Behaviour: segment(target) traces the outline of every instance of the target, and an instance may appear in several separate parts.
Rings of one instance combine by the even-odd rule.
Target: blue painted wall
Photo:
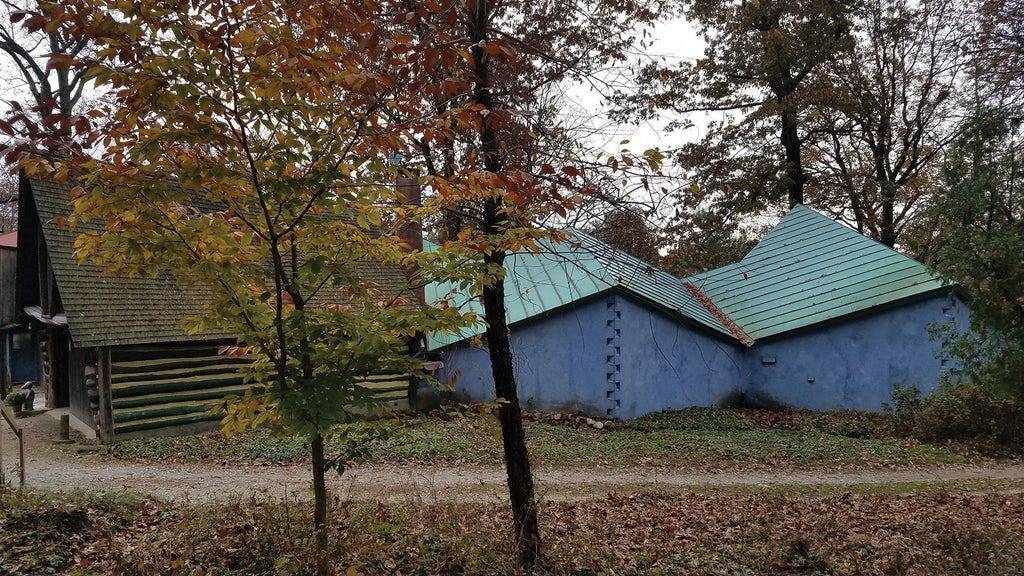
[[[522,324],[510,332],[520,401],[526,409],[575,411],[577,406],[595,407],[606,402],[604,390],[594,384],[605,379],[605,368],[599,356],[604,351],[606,323],[604,318],[605,302],[601,299],[580,304],[552,317]],[[469,346],[462,344],[443,353],[444,368],[436,375],[439,381],[453,384],[457,396],[473,402],[494,400],[494,386],[486,348]]]
[[[617,317],[616,321],[621,341],[619,361],[621,390],[617,390],[617,411],[608,415],[626,419],[633,418],[652,412],[696,406],[714,406],[722,403],[741,390],[744,372],[743,347],[681,323],[677,320],[622,296],[616,296],[615,303]]]
[[[953,321],[964,330],[968,325],[968,312],[965,303],[947,295],[940,295],[839,323],[810,328],[795,335],[760,341],[746,351],[747,397],[754,402],[777,403],[788,407],[821,410],[846,409],[880,411],[884,403],[891,403],[891,391],[895,384],[916,384],[925,394],[933,389],[942,371],[953,368],[949,360],[942,358],[941,339],[931,337],[928,327]]]
[[[736,391],[743,373],[742,353],[739,346],[694,330],[669,317],[617,294],[611,293],[544,319],[518,325],[511,330],[520,402],[526,409],[580,412],[595,416],[629,418],[665,409],[717,404]],[[493,383],[486,349],[460,345],[445,352],[442,358],[445,366],[437,375],[438,380],[452,382],[457,396],[470,401],[493,400]]]
[[[852,409],[877,411],[890,401],[894,384],[916,384],[923,392],[931,391],[942,372],[953,368],[949,359],[943,357],[940,339],[932,337],[929,327],[953,322],[964,330],[968,325],[968,309],[961,300],[941,294],[845,321],[810,328],[797,334],[760,341],[748,349],[690,327],[635,300],[613,292],[544,319],[512,327],[512,341],[521,403],[526,409],[582,412],[590,415],[628,419],[656,411],[694,406],[715,406],[743,395],[748,402],[818,410]],[[453,379],[457,396],[473,402],[493,400],[493,383],[486,349],[460,345],[443,353],[444,368],[437,376],[442,381]]]

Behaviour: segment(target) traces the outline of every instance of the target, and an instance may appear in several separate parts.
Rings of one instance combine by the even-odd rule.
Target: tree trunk
[[[484,287],[482,297],[488,326],[486,335],[497,399],[503,400],[499,407],[498,416],[502,432],[504,454],[511,504],[514,520],[515,538],[520,566],[529,569],[536,565],[540,552],[540,536],[532,473],[527,450],[510,345],[509,333],[505,317],[503,280]],[[497,253],[485,258],[486,262],[501,265],[504,258],[503,253]]]
[[[526,444],[514,372],[504,301],[504,280],[499,278],[495,283],[484,285],[482,293],[485,317],[488,326],[486,336],[497,398],[502,400],[498,414],[502,432],[504,453],[519,565],[529,573],[539,561],[540,537],[532,474]],[[494,109],[488,63],[483,47],[486,42],[489,17],[489,0],[468,0],[469,12],[469,33],[471,41],[475,81],[473,99],[487,111]],[[503,170],[498,133],[485,113],[480,130],[480,145],[486,171],[497,174]],[[504,234],[509,225],[507,213],[503,211],[499,199],[485,201],[482,210],[484,232],[493,238]],[[484,263],[502,266],[505,256],[503,249],[495,249],[485,255]]]
[[[801,161],[801,144],[798,132],[798,120],[795,111],[787,108],[781,112],[781,129],[780,140],[785,152],[785,185],[787,192],[790,209],[804,202],[804,185],[806,180]]]
[[[314,498],[314,526],[315,538],[316,576],[326,576],[330,573],[328,557],[328,518],[327,497],[325,481],[326,463],[324,448],[324,439],[320,434],[316,434],[311,441],[311,446]]]
[[[894,201],[887,199],[882,202],[882,213],[881,222],[879,228],[879,242],[893,249],[897,240],[897,235],[894,208]]]

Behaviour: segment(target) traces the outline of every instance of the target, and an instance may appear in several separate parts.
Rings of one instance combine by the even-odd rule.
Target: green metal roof
[[[797,206],[741,261],[682,280],[579,231],[571,230],[568,242],[543,244],[541,253],[517,253],[506,258],[505,296],[509,324],[535,317],[612,288],[621,288],[719,333],[731,336],[749,347],[755,340],[791,331],[948,287],[928,267],[805,207]],[[479,301],[444,284],[427,286],[427,301],[432,302],[447,294],[453,294],[456,304],[483,314]],[[482,325],[454,336],[432,335],[431,348],[439,348],[483,332]]]
[[[719,333],[732,335],[698,300],[685,289],[679,279],[643,261],[616,249],[584,233],[570,229],[568,241],[558,243],[546,241],[540,242],[541,252],[517,252],[506,257],[505,300],[509,325],[535,317],[613,288],[621,288]],[[474,310],[482,319],[483,311],[479,298],[470,296],[446,283],[427,285],[425,297],[429,303],[451,294],[456,304],[464,310]],[[483,333],[484,327],[480,325],[455,335],[431,334],[430,348],[438,348]]]
[[[797,206],[740,262],[684,279],[708,296],[715,305],[753,339],[779,334],[914,296],[944,288],[945,284],[924,265],[803,206]]]

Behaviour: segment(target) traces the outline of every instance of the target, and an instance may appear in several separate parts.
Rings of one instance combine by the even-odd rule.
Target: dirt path
[[[86,490],[127,491],[186,502],[206,502],[242,497],[305,498],[309,495],[310,470],[300,466],[269,466],[101,462],[79,456],[72,445],[57,445],[58,421],[52,412],[16,420],[26,430],[26,483],[30,486],[57,491]],[[747,487],[839,485],[971,481],[975,486],[1024,480],[1024,465],[963,466],[904,470],[825,471],[788,471],[782,474],[758,471],[695,473],[656,468],[537,469],[538,492],[547,499],[569,499],[636,490],[675,490],[685,487]],[[413,465],[371,465],[350,470],[343,476],[329,475],[331,492],[343,497],[436,501],[498,501],[506,498],[504,470],[493,467],[460,467]],[[16,481],[17,443],[6,424],[1,422],[4,472]]]

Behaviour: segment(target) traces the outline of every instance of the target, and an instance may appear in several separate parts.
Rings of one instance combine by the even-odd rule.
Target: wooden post
[[[53,379],[54,373],[52,360],[53,352],[53,328],[49,327],[45,327],[41,334],[41,338],[39,344],[39,362],[40,368],[39,375],[44,392],[45,398],[45,406],[52,409],[56,407],[56,397]]]
[[[0,339],[2,339],[2,345],[0,345],[0,380],[0,400],[5,399],[7,394],[11,392],[13,387],[8,355],[9,356],[11,348],[11,338],[8,332],[1,332]]]
[[[0,488],[2,488],[6,485],[5,474],[3,464],[3,455],[2,438],[3,434],[0,432]],[[0,407],[0,412],[5,410],[1,404]],[[3,415],[6,416],[6,414]]]
[[[99,347],[97,351],[97,371],[99,404],[98,409],[98,436],[101,443],[108,444],[114,442],[114,427],[112,407],[112,400],[110,354],[110,347]]]
[[[11,415],[0,405],[0,414],[17,437],[18,438],[19,460],[20,469],[19,470],[19,478],[20,482],[19,487],[24,487],[25,481],[25,473],[24,436],[24,429],[17,426],[14,422]],[[0,486],[4,486],[5,482],[2,461],[2,448],[0,448]]]

